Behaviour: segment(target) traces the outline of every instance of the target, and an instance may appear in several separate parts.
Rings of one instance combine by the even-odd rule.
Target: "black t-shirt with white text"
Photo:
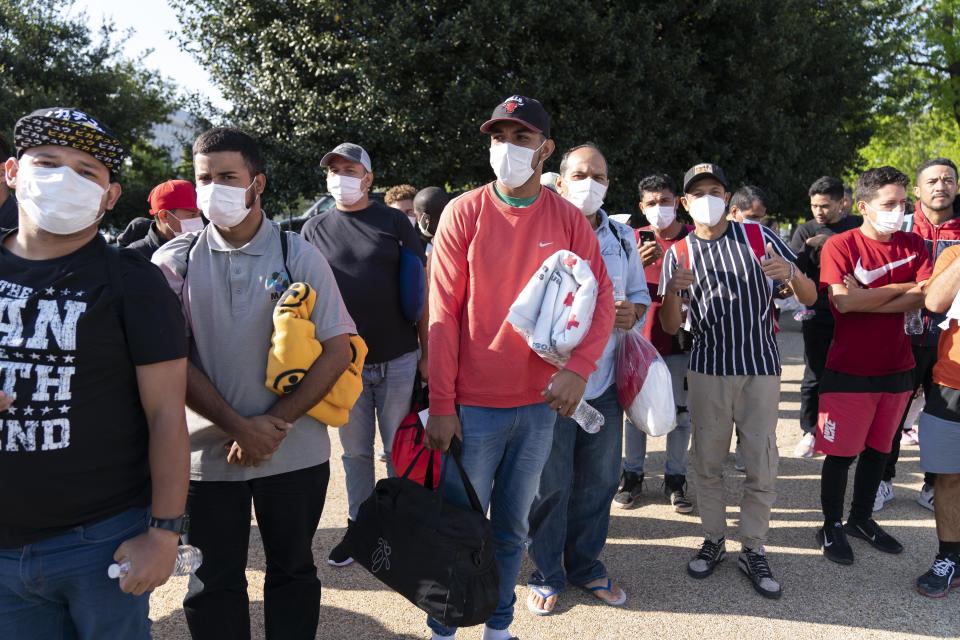
[[[373,200],[367,208],[353,212],[344,212],[334,208],[320,214],[309,220],[302,229],[302,236],[321,251],[332,269],[345,305],[368,349],[366,364],[384,363],[418,349],[417,328],[403,317],[400,304],[399,281],[400,244],[417,254],[425,264],[423,247],[414,227],[401,211]]]
[[[0,245],[0,389],[16,398],[0,419],[0,548],[16,548],[150,502],[149,433],[137,382],[136,367],[185,357],[187,352],[183,317],[176,299],[158,269],[136,252],[108,247],[99,234],[91,242],[68,256],[47,260],[25,260]]]

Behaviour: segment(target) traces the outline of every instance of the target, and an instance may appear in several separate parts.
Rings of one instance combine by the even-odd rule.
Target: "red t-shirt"
[[[673,239],[666,239],[655,234],[655,238],[661,250],[661,257],[654,262],[644,268],[651,300],[642,332],[644,336],[658,351],[663,356],[673,355],[680,352],[676,344],[676,337],[669,334],[663,330],[659,320],[659,311],[662,306],[662,296],[658,295],[658,290],[662,271],[663,259],[673,245],[695,229],[692,225],[686,225]],[[640,231],[654,231],[653,227],[647,226],[640,229],[635,230],[635,236],[639,247]]]
[[[864,286],[871,289],[893,284],[925,281],[931,276],[932,268],[923,239],[913,233],[895,232],[887,243],[867,238],[858,227],[827,239],[821,254],[820,287],[825,288],[833,284],[842,284],[844,275],[851,274]],[[826,365],[827,369],[858,376],[879,376],[907,371],[915,366],[909,336],[904,333],[904,313],[839,312],[831,300],[830,307],[835,320],[834,336],[828,354]]]

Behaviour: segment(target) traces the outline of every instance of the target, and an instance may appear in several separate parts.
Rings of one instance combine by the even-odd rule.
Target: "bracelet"
[[[793,280],[796,276],[796,271],[797,271],[795,263],[789,262],[790,272],[787,281],[788,283],[793,281]]]

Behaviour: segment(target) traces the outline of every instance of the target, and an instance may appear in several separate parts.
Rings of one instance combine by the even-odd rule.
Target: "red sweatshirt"
[[[612,289],[593,229],[580,211],[551,190],[542,188],[536,203],[526,208],[510,208],[495,195],[492,183],[459,196],[449,204],[443,214],[433,243],[429,299],[429,352],[430,412],[435,415],[453,415],[455,403],[471,406],[510,408],[543,402],[541,394],[557,369],[537,356],[506,320],[510,306],[544,260],[560,249],[570,250],[589,262],[599,284],[599,295],[590,330],[565,366],[586,380],[593,371],[612,331],[614,316]]]

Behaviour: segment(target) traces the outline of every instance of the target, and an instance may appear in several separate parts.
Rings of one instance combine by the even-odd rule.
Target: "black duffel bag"
[[[433,491],[407,478],[423,451],[419,452],[402,477],[380,479],[372,495],[360,506],[356,520],[348,530],[345,540],[352,557],[379,580],[445,626],[464,627],[485,623],[496,609],[499,596],[499,578],[494,556],[492,527],[461,464],[459,442],[455,438],[442,465],[439,491]],[[463,508],[444,500],[444,477],[452,466],[457,469],[472,508]],[[427,474],[432,474],[432,455]]]

